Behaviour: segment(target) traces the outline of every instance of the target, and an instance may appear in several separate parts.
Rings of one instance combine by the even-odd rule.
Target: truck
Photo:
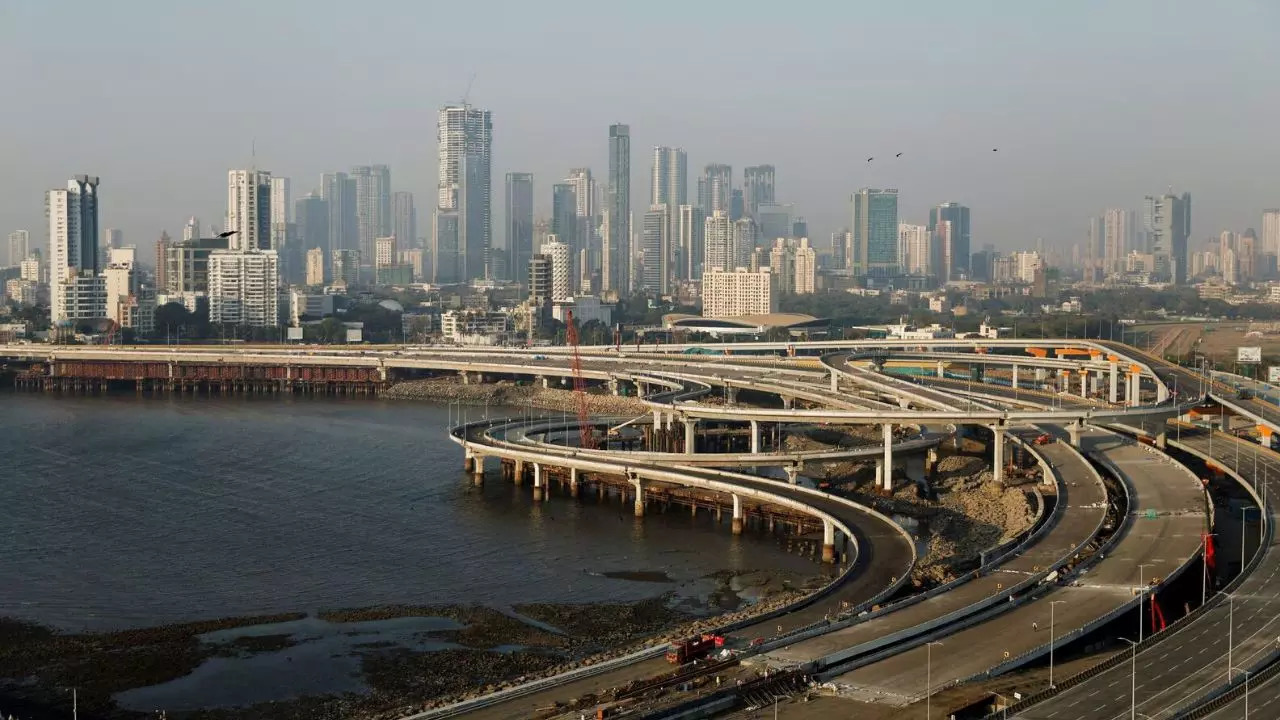
[[[1053,440],[1052,436],[1046,433],[1044,433],[1036,437],[1034,441],[1034,445],[1039,445],[1041,446],[1051,444]]]
[[[717,647],[723,646],[724,638],[713,634],[704,634],[672,643],[671,647],[666,654],[667,661],[673,664],[681,665],[706,657]]]

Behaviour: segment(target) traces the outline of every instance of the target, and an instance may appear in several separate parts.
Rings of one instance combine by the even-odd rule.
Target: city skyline
[[[1257,34],[1276,13],[1267,7],[1207,9],[1189,5],[1164,27],[1160,42],[1135,33],[1118,73],[1105,31],[1089,27],[1089,12],[1020,8],[953,19],[976,33],[947,32],[948,43],[927,43],[917,59],[837,94],[821,90],[892,42],[890,29],[909,24],[906,10],[877,9],[864,45],[838,52],[819,41],[830,32],[816,8],[795,8],[793,21],[809,25],[814,39],[779,59],[778,75],[799,79],[746,90],[727,100],[679,90],[686,111],[665,115],[646,107],[644,92],[669,76],[654,70],[626,73],[627,83],[604,83],[605,71],[592,69],[584,79],[597,97],[574,113],[547,113],[552,101],[520,91],[567,53],[532,40],[539,28],[567,32],[604,21],[567,14],[554,29],[529,9],[514,7],[525,39],[503,49],[515,31],[498,28],[465,58],[450,57],[459,41],[445,38],[414,59],[383,50],[388,78],[372,77],[362,87],[332,59],[290,89],[289,113],[265,104],[230,122],[187,123],[193,106],[214,108],[220,86],[250,76],[248,66],[179,52],[170,67],[153,67],[148,54],[101,53],[106,74],[141,77],[56,100],[44,92],[75,65],[35,50],[55,27],[90,52],[114,32],[112,44],[154,44],[156,54],[177,40],[161,30],[193,22],[214,32],[232,18],[180,8],[91,10],[50,23],[50,10],[35,4],[8,11],[18,31],[1,53],[14,69],[14,110],[0,128],[32,139],[13,149],[11,176],[0,181],[0,230],[40,228],[42,193],[85,168],[113,180],[113,201],[102,220],[134,242],[148,242],[164,230],[177,237],[187,216],[221,217],[219,179],[229,168],[257,165],[294,180],[293,197],[304,196],[322,171],[381,162],[393,169],[395,188],[431,198],[435,174],[431,121],[439,105],[459,101],[474,73],[469,102],[493,111],[498,124],[493,176],[530,171],[538,180],[534,215],[550,217],[550,185],[573,167],[591,167],[598,178],[606,176],[607,150],[597,138],[617,118],[632,126],[632,211],[648,207],[639,195],[650,169],[638,153],[659,144],[685,147],[692,169],[717,161],[742,169],[764,161],[778,167],[779,193],[810,221],[810,236],[823,238],[847,225],[844,199],[859,186],[902,188],[901,219],[922,224],[928,208],[951,197],[982,212],[972,242],[1010,250],[1040,237],[1062,250],[1085,237],[1085,220],[1102,207],[1138,208],[1143,196],[1171,184],[1197,195],[1193,242],[1225,229],[1259,225],[1259,209],[1276,206],[1276,193],[1264,182],[1279,152],[1266,142],[1265,122],[1277,102],[1265,93],[1236,93],[1231,98],[1233,133],[1223,138],[1215,106],[1217,77],[1244,77],[1275,61],[1257,54]],[[652,21],[639,11],[617,10],[636,41],[625,39],[617,52],[622,68],[646,61],[652,52],[637,40]],[[350,25],[354,10],[335,6],[327,21],[311,20],[317,41],[343,31],[361,37],[370,30]],[[916,81],[949,65],[973,79],[916,96]],[[1075,123],[1060,111],[1086,96],[1104,99],[1097,122]],[[66,133],[61,119],[91,111],[102,116],[99,133]],[[394,103],[405,72],[427,66],[410,102]],[[749,19],[729,16],[701,48],[741,32]],[[1172,49],[1191,37],[1224,50],[1184,58]],[[1137,8],[1111,8],[1116,27],[1143,25]],[[445,18],[470,15],[463,9],[407,9],[411,17]],[[129,111],[105,112],[115,91],[140,95]],[[721,65],[740,80],[752,64],[728,62],[742,51],[734,49]],[[344,106],[333,105],[334,83],[356,97]],[[1063,67],[1073,72],[1048,85],[1038,79]],[[603,40],[589,39],[573,53],[603,50]],[[1077,57],[1081,43],[1101,48],[1095,59]],[[866,112],[841,112],[853,94]],[[950,109],[939,117],[921,110],[938,102]],[[296,17],[280,8],[258,8],[268,16]],[[1061,33],[1032,32],[1047,24]],[[169,122],[180,107],[184,122]],[[521,63],[506,62],[518,50]]]

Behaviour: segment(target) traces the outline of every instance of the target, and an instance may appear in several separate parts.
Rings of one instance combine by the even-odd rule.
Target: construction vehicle
[[[667,661],[673,664],[680,665],[707,657],[715,648],[723,646],[724,637],[711,634],[703,634],[703,635],[686,639],[681,641],[674,642],[666,655]]]
[[[1052,436],[1046,433],[1043,433],[1038,436],[1033,441],[1035,445],[1041,446],[1051,444],[1054,440]]]

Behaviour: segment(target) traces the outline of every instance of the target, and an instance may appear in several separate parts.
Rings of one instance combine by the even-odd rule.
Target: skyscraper
[[[201,238],[200,222],[198,218],[192,216],[183,228],[182,241],[185,242]]]
[[[1109,273],[1123,271],[1125,258],[1131,250],[1138,250],[1136,213],[1130,210],[1118,209],[1108,209],[1103,213],[1104,236],[1103,258],[1105,271]]]
[[[306,266],[305,283],[310,286],[322,286],[324,283],[324,250],[319,247],[314,247],[306,251]]]
[[[672,208],[688,202],[687,179],[687,155],[682,148],[659,146],[654,148],[654,153],[651,182],[651,192],[650,205],[663,205]]]
[[[676,271],[681,279],[693,281],[701,277],[704,259],[704,218],[701,207],[685,204],[678,207],[677,232],[675,236],[677,263]]]
[[[355,185],[355,207],[358,241],[362,264],[370,264],[375,253],[375,242],[377,238],[389,236],[391,232],[391,181],[389,167],[385,165],[355,166],[350,173]]]
[[[811,248],[807,237],[802,237],[798,239],[799,246],[795,251],[795,269],[794,292],[798,294],[812,294],[816,292],[816,282],[817,254],[815,249]]]
[[[854,274],[860,277],[894,275],[899,271],[897,260],[898,240],[897,190],[862,188],[853,197],[852,257],[848,259]]]
[[[547,241],[541,244],[539,254],[549,259],[551,266],[551,297],[552,301],[568,299],[572,294],[571,277],[572,267],[569,245],[559,241],[555,234],[547,235]]]
[[[759,165],[744,168],[744,177],[743,190],[746,213],[759,221],[757,215],[758,205],[775,203],[775,169],[773,165]]]
[[[51,297],[51,320],[55,325],[63,321],[105,316],[105,287],[102,288],[101,302],[81,302],[84,298],[80,290],[94,290],[90,286],[101,270],[98,252],[99,223],[99,177],[79,175],[68,181],[67,188],[50,190],[47,195],[47,203]],[[101,314],[94,314],[100,304]]]
[[[391,201],[391,232],[397,239],[399,247],[406,249],[419,247],[417,232],[417,219],[413,193],[405,191],[397,191],[392,194]]]
[[[329,254],[329,233],[330,213],[328,202],[316,194],[311,193],[295,202],[295,220],[297,243],[304,253],[316,248],[321,248],[323,257]]]
[[[329,234],[328,249],[330,253],[340,250],[356,249],[359,243],[356,210],[356,183],[346,173],[325,173],[321,179],[321,198],[328,204],[329,220],[328,230]]]
[[[1267,209],[1263,211],[1259,253],[1280,256],[1280,209]]]
[[[734,267],[747,266],[751,265],[751,258],[760,242],[759,229],[754,220],[748,217],[743,217],[733,222],[731,258]]]
[[[270,232],[269,249],[275,250],[279,253],[283,253],[288,243],[288,227],[292,220],[289,214],[292,210],[291,195],[291,183],[289,178],[283,177],[271,177],[269,181],[270,191]]]
[[[671,224],[667,204],[655,204],[644,214],[642,227],[641,246],[643,271],[639,280],[639,289],[660,294],[670,293],[670,258],[671,254],[670,237]]]
[[[899,250],[900,262],[904,272],[913,275],[929,275],[931,271],[932,251],[931,233],[926,225],[899,224]]]
[[[630,144],[629,125],[615,124],[609,127],[609,170],[606,201],[608,234],[604,239],[602,255],[602,291],[611,291],[625,297],[632,288],[631,268],[632,254],[630,243],[631,228],[630,185]]]
[[[573,252],[578,246],[576,237],[577,225],[577,200],[573,184],[567,182],[554,184],[552,188],[552,199],[551,232]]]
[[[27,258],[30,249],[29,232],[26,230],[20,230],[9,233],[8,238],[8,266],[17,267],[21,262]]]
[[[1154,274],[1157,279],[1171,282],[1176,285],[1186,284],[1188,266],[1187,243],[1191,226],[1191,200],[1189,192],[1179,197],[1171,194],[1160,196],[1148,196],[1144,201],[1144,220],[1148,219],[1151,236],[1151,251],[1154,261]]]
[[[228,194],[225,230],[237,233],[230,238],[231,249],[271,249],[271,176],[268,171],[250,170],[231,170],[228,174]]]
[[[505,174],[505,201],[506,223],[505,248],[509,264],[510,279],[517,280],[527,277],[527,266],[534,253],[534,215],[533,200],[534,196],[533,177],[532,173],[515,172]]]
[[[119,229],[111,228],[103,229],[102,247],[105,249],[117,248],[122,247],[124,242],[123,231]]]
[[[704,259],[702,265],[702,274],[709,273],[716,269],[727,271],[732,271],[736,266],[737,259],[734,252],[733,243],[733,227],[726,212],[717,212],[704,220]]]
[[[432,254],[436,281],[443,283],[463,282],[487,276],[486,259],[492,247],[491,218],[491,168],[492,126],[491,113],[466,104],[442,106],[438,115],[438,195]]]
[[[707,165],[704,169],[704,176],[699,186],[700,192],[699,202],[702,206],[706,217],[710,218],[717,212],[722,212],[729,217],[731,210],[732,188],[732,169],[730,165],[713,163]]]
[[[946,275],[939,275],[940,282],[946,282],[953,279],[967,279],[970,274],[969,264],[971,248],[970,221],[970,209],[958,203],[947,201],[930,210],[929,231],[935,233],[939,222],[952,221],[951,238],[950,255],[952,261]]]

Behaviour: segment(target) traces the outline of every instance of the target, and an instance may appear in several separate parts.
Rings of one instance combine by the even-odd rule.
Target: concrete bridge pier
[[[759,421],[753,419],[749,421],[750,425],[750,454],[756,454],[760,453],[760,432]]]
[[[550,378],[547,376],[538,376],[537,380],[539,381],[543,389],[550,389],[551,385]]]
[[[794,403],[794,398],[784,395],[781,398],[783,405],[783,409],[793,409]]]
[[[892,441],[893,443],[893,425],[890,423],[886,423],[882,426],[883,436],[883,457],[882,461],[883,469],[883,489],[891,493],[893,489],[892,473],[893,463]]]
[[[823,519],[823,532],[822,563],[832,564],[836,561],[835,550],[835,527],[833,522],[827,519]]]
[[[943,361],[938,361],[936,365],[936,376],[941,379],[945,377],[945,372],[944,365]]]
[[[484,457],[478,454],[475,454],[473,460],[473,484],[477,487],[482,487],[484,483]]]
[[[645,501],[643,481],[638,477],[631,480],[635,489],[634,516],[638,518],[644,517],[645,513]]]
[[[475,465],[475,456],[472,450],[468,448],[464,448],[464,457],[463,468],[464,472],[473,472]]]
[[[619,381],[615,378],[610,378],[607,383],[608,390],[611,395],[616,396],[620,394],[620,386]]]
[[[1011,372],[1011,384],[1013,388],[1019,388],[1019,367],[1017,364],[1013,364]]]
[[[696,450],[696,443],[697,421],[693,419],[686,419],[683,421],[684,429],[684,452],[687,454],[695,454]]]
[[[1080,448],[1080,434],[1083,428],[1082,424],[1078,421],[1070,424],[1067,427],[1069,433],[1070,443],[1072,446],[1078,449]]]
[[[726,397],[726,401],[729,406],[736,406],[737,404],[738,388],[734,387],[725,387]]]
[[[832,393],[839,393],[839,376],[835,369],[832,368],[830,378],[830,389]]]
[[[514,467],[512,475],[514,486],[521,486],[523,483],[525,471],[525,464],[523,460],[517,459],[514,462]]]
[[[739,495],[733,493],[732,497],[733,503],[733,515],[731,523],[731,531],[733,535],[741,535],[743,531],[744,521],[741,499]]]
[[[798,477],[802,469],[800,465],[796,464],[797,465],[786,465],[784,468],[789,484],[795,485],[798,481]]]
[[[576,498],[579,496],[579,484],[578,471],[576,467],[571,467],[569,470],[569,491],[571,497]]]
[[[997,482],[1002,482],[1004,478],[1004,453],[1005,435],[1003,429],[997,425],[988,427],[992,433],[993,465],[993,479]]]
[[[1127,378],[1126,405],[1130,407],[1137,406],[1140,402],[1140,377],[1137,372],[1130,371]]]
[[[1080,383],[1080,389],[1079,393],[1081,398],[1087,398],[1087,388],[1088,376],[1089,374],[1087,369],[1082,369],[1079,371]]]
[[[1109,402],[1115,405],[1118,401],[1118,363],[1112,360],[1109,364],[1110,375],[1109,394]]]
[[[533,465],[533,500],[538,503],[544,499],[544,486],[542,468],[542,464],[534,462]]]

